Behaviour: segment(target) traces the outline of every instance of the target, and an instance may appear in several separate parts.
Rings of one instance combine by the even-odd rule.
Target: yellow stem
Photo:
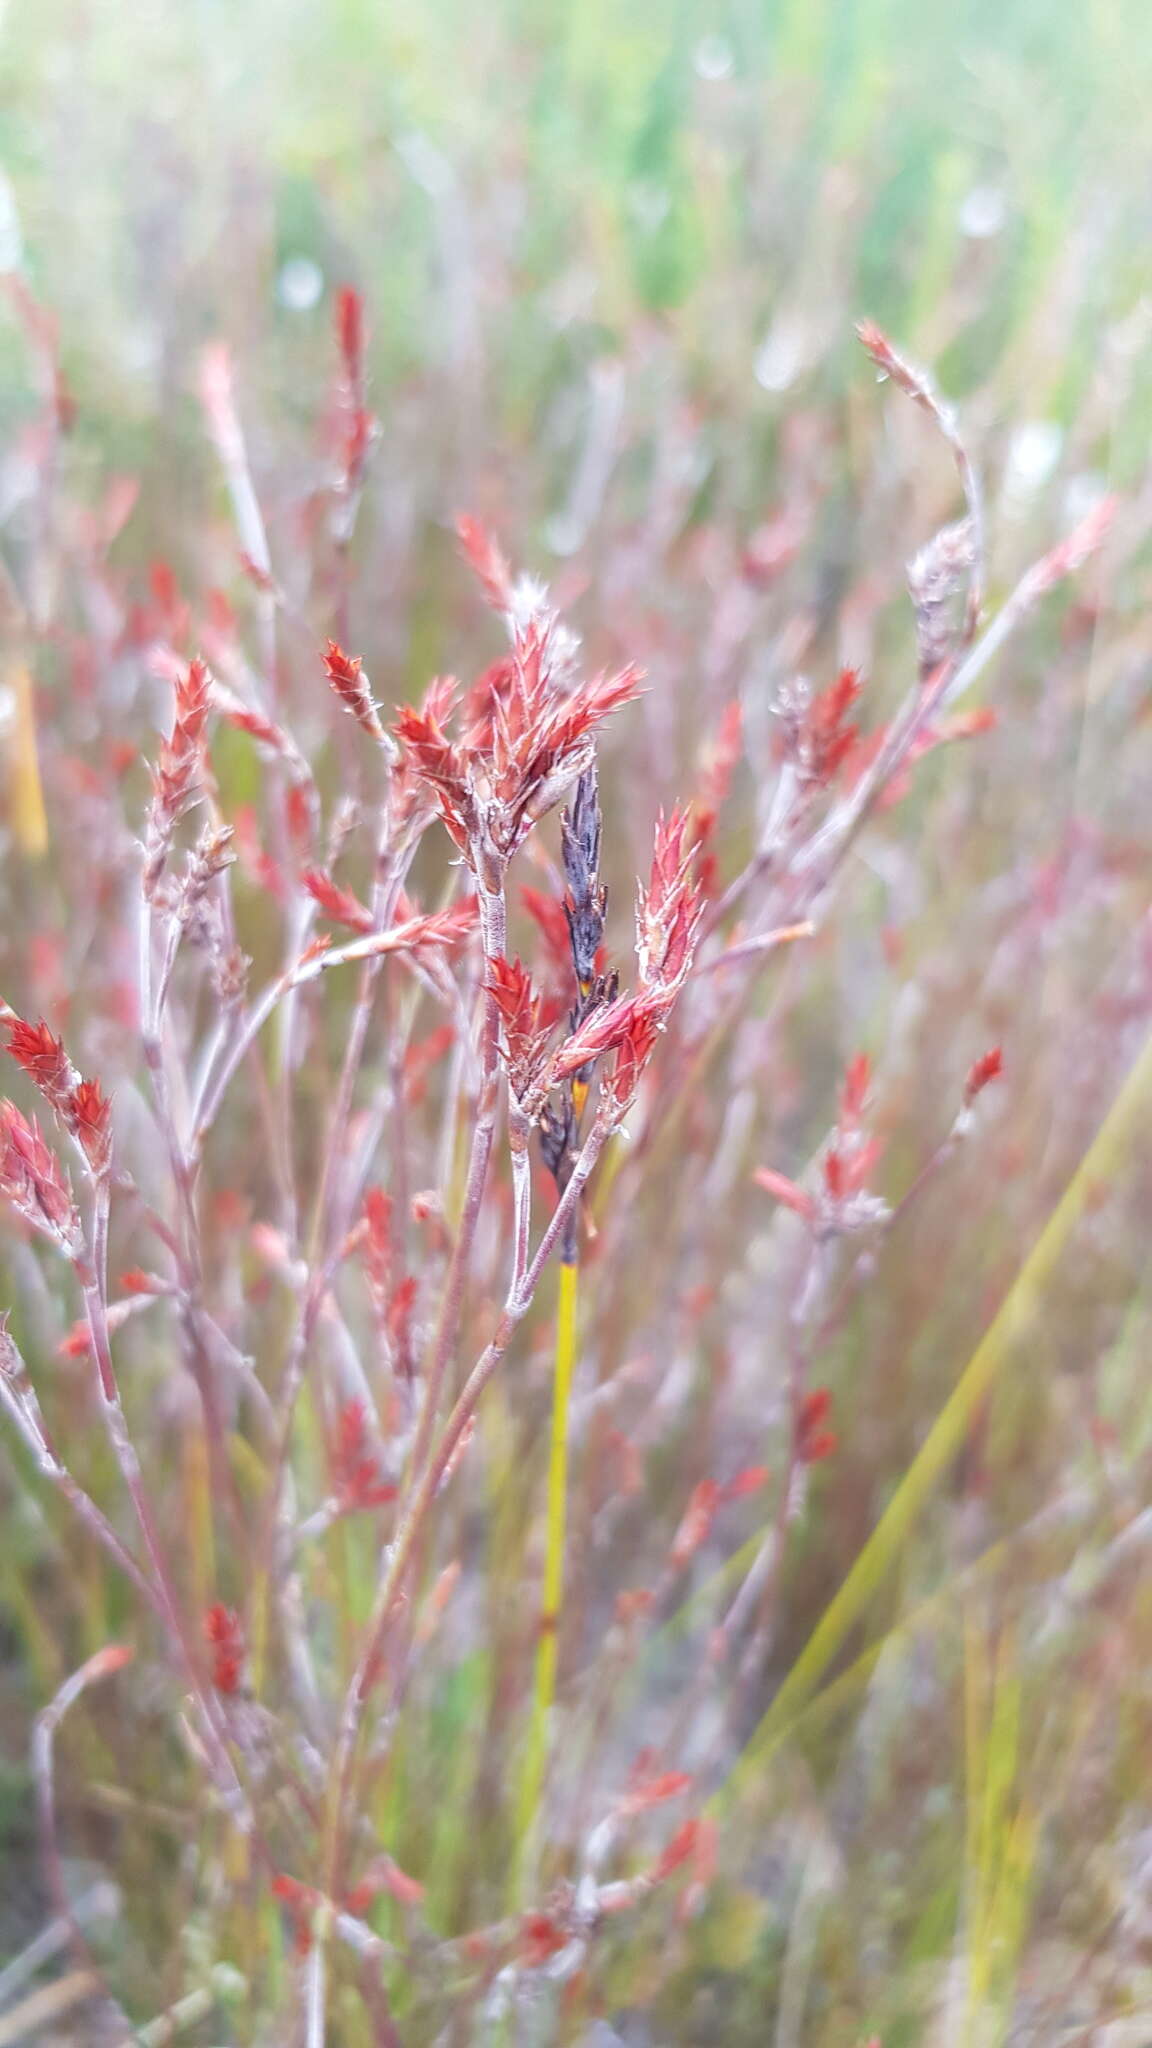
[[[576,1353],[578,1264],[564,1261],[559,1270],[552,1422],[548,1479],[546,1544],[541,1622],[536,1659],[532,1715],[521,1780],[517,1833],[520,1859],[519,1878],[523,1879],[529,1842],[538,1811],[548,1762],[550,1717],[555,1695],[563,1593],[568,1471],[568,1430],[571,1387]]]

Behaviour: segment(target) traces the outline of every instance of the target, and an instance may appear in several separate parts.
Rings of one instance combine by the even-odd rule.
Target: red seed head
[[[1003,1069],[1002,1049],[998,1045],[991,1048],[975,1061],[970,1069],[965,1083],[964,1098],[966,1105],[970,1105],[986,1086],[1001,1076]]]
[[[70,1096],[77,1078],[60,1040],[42,1018],[34,1025],[16,1016],[8,1020],[8,1051],[54,1108],[60,1109]]]
[[[107,1166],[111,1148],[111,1104],[96,1080],[81,1080],[73,1093],[68,1120],[82,1149],[94,1171],[100,1172]]]
[[[371,694],[367,677],[362,673],[362,657],[347,655],[334,639],[327,642],[323,660],[329,682],[342,705],[368,735],[378,740],[384,738],[383,729]]]

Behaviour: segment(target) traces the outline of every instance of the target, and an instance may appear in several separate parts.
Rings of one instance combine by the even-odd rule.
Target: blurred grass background
[[[1074,5],[811,0],[709,7],[650,0],[396,7],[344,0],[102,6],[13,0],[0,53],[0,266],[19,266],[59,321],[63,366],[78,407],[68,455],[74,489],[94,499],[111,470],[139,477],[142,497],[116,556],[127,581],[162,555],[191,589],[235,573],[195,387],[203,343],[224,334],[235,351],[242,408],[281,560],[316,468],[315,419],[337,286],[357,284],[370,308],[372,403],[384,422],[360,535],[352,634],[385,697],[408,695],[474,636],[446,525],[463,504],[489,515],[516,555],[574,591],[610,649],[646,636],[674,680],[704,672],[710,704],[726,691],[710,544],[808,501],[796,590],[830,659],[862,634],[883,694],[885,655],[908,656],[899,563],[950,507],[947,466],[890,397],[879,406],[851,332],[865,314],[938,372],[990,477],[996,593],[1104,487],[1146,503],[1152,408],[1152,41],[1139,0]],[[1100,2011],[1147,2011],[1144,1792],[1152,1707],[1139,1666],[1152,1622],[1112,1552],[1149,1466],[1146,1102],[1088,1226],[1088,1254],[1048,1274],[977,1437],[967,1448],[954,1509],[910,1533],[824,1691],[794,1701],[798,1720],[726,1821],[730,1870],[703,1922],[664,1970],[627,1955],[604,1993],[613,2010],[653,2011],[654,2039],[856,2043],[872,2016],[889,2048],[920,2041],[963,1907],[972,1972],[957,2041],[1064,2041],[1050,1987],[1105,1975]],[[1002,1034],[1016,1063],[1010,1123],[913,1222],[826,1367],[853,1420],[851,1458],[796,1535],[776,1677],[798,1657],[1043,1226],[1140,1043],[1147,1017],[1121,952],[1147,902],[1147,547],[1134,546],[1114,583],[1057,609],[1060,624],[1013,669],[1013,742],[948,794],[955,762],[929,767],[910,813],[920,865],[865,864],[803,1002],[780,998],[783,1074],[773,1071],[773,1162],[787,1166],[819,1137],[837,1067],[858,1041],[888,1046],[892,1179],[909,1178],[969,1057]],[[20,1749],[28,1702],[60,1677],[70,1656],[116,1631],[118,1592],[103,1580],[60,1599],[35,1518],[23,1517],[0,1562],[14,1701],[0,1815],[22,1885]],[[464,1660],[436,1705],[435,1739],[411,1761],[415,1807],[452,1756],[458,1807],[479,1796],[460,1737],[485,1688]],[[628,1328],[712,1267],[726,1228],[687,1203]],[[36,402],[18,323],[0,317],[0,437],[12,444]],[[649,735],[652,797],[675,791],[701,734],[690,699]],[[433,1890],[448,1925],[465,1924],[475,1882],[451,1819],[436,1841]],[[719,1358],[727,1339],[705,1315],[690,1340],[672,1318],[645,1338]],[[85,1772],[109,1783],[128,1771],[115,1729],[96,1727]],[[155,1847],[120,1839],[116,1865],[127,1890],[146,1893]],[[1123,1466],[1096,1488],[1101,1419],[1123,1444]],[[742,1342],[761,1335],[754,1287],[733,1312]],[[899,972],[875,942],[878,925],[900,927]],[[1109,1930],[1131,1908],[1135,1930],[1121,1960]],[[6,982],[20,953],[12,925],[0,948]],[[616,849],[626,907],[633,847]],[[648,572],[634,591],[617,556]]]
[[[812,375],[841,384],[852,352],[850,313],[866,312],[935,364],[947,388],[960,397],[996,366],[1002,404],[1064,424],[1079,412],[1105,325],[1140,303],[1146,284],[1149,50],[1133,0],[1054,8],[1032,3],[909,6],[893,0],[809,0],[723,8],[602,0],[583,6],[435,4],[411,9],[345,4],[150,5],[131,10],[17,0],[6,9],[0,93],[0,143],[34,284],[58,314],[83,434],[147,477],[154,514],[163,518],[171,437],[189,429],[189,369],[206,335],[220,331],[251,354],[248,371],[268,408],[307,417],[310,365],[335,283],[359,283],[374,312],[376,394],[400,399],[441,379],[459,392],[442,430],[441,465],[425,460],[410,488],[432,491],[460,456],[513,467],[525,442],[551,457],[517,482],[538,519],[553,511],[568,421],[562,395],[588,366],[654,331],[670,339],[679,376],[711,419],[740,426],[748,456],[730,489],[755,494],[781,407]],[[1148,394],[1141,378],[1139,411],[1115,456],[1118,473],[1134,473]],[[20,388],[8,357],[7,406]]]

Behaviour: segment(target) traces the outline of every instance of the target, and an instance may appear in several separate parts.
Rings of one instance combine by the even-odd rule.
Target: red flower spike
[[[442,819],[454,842],[462,851],[467,852],[471,835],[477,824],[475,808],[466,780],[466,762],[463,753],[445,734],[438,711],[427,703],[421,712],[410,706],[402,707],[395,722],[394,731],[416,776],[428,785],[434,797]]]
[[[815,698],[809,722],[809,741],[812,753],[812,772],[821,786],[828,786],[851,752],[858,737],[858,727],[847,722],[847,713],[860,697],[861,689],[858,672],[844,668],[833,684]]]
[[[60,1110],[71,1095],[77,1076],[64,1050],[62,1041],[54,1035],[44,1019],[33,1025],[18,1017],[7,1020],[8,1037],[7,1050],[39,1089],[54,1109]]]
[[[61,1043],[42,1018],[35,1026],[15,1016],[8,1020],[8,1051],[33,1081],[65,1127],[78,1141],[94,1170],[102,1170],[107,1163],[110,1140],[110,1104],[96,1081],[80,1079]]]
[[[149,899],[154,892],[165,862],[176,822],[200,799],[206,763],[205,745],[210,699],[208,670],[202,660],[194,659],[185,670],[177,668],[174,678],[175,714],[171,735],[162,741],[158,763],[153,770],[153,797],[148,819],[145,844],[144,890]]]
[[[25,1118],[12,1102],[0,1101],[0,1194],[4,1195],[32,1227],[52,1239],[70,1257],[75,1255],[80,1243],[80,1229],[69,1180],[56,1157],[43,1139],[36,1120]]]
[[[549,1086],[558,1084],[597,1057],[621,1047],[630,1034],[638,1013],[637,998],[621,997],[593,1012],[554,1054],[548,1068]]]
[[[329,682],[342,705],[368,735],[378,740],[384,736],[377,710],[371,695],[367,677],[362,672],[362,658],[348,656],[336,641],[329,639],[323,658]]]
[[[700,891],[690,874],[694,856],[687,813],[678,812],[666,820],[662,813],[657,823],[649,886],[640,890],[637,917],[637,946],[640,986],[638,995],[621,997],[592,1011],[555,1054],[546,1069],[545,1088],[558,1084],[607,1052],[615,1052],[615,1063],[604,1084],[603,1100],[617,1122],[630,1106],[647,1063],[692,963],[701,902]]]
[[[542,1067],[546,1051],[546,1034],[540,1026],[541,1001],[521,961],[496,958],[489,963],[488,989],[496,1004],[502,1027],[502,1049],[513,1093],[522,1101]]]
[[[395,728],[415,775],[428,785],[449,833],[489,889],[497,887],[509,859],[534,824],[559,801],[568,787],[592,762],[595,728],[614,710],[636,695],[640,675],[632,669],[579,684],[566,696],[555,687],[557,628],[554,619],[535,617],[515,634],[512,654],[487,673],[482,706],[470,699],[460,740],[449,739],[441,722],[449,701],[427,699],[423,710],[402,709]],[[484,557],[494,577],[490,556]]]
[[[660,1032],[661,1014],[642,1010],[637,1006],[627,1024],[617,1049],[613,1068],[607,1082],[605,1091],[617,1118],[625,1114],[632,1102]]]
[[[94,1172],[103,1172],[108,1164],[111,1147],[111,1104],[96,1080],[80,1080],[74,1092],[66,1118]]]
[[[640,893],[637,921],[637,949],[641,982],[648,985],[658,984],[669,996],[679,988],[691,963],[700,911],[700,894],[690,879],[693,851],[687,812],[675,811],[670,818],[658,816],[648,888]]]
[[[988,1085],[1001,1076],[1003,1069],[1002,1049],[998,1045],[991,1048],[975,1061],[969,1071],[964,1088],[964,1101],[968,1107]]]

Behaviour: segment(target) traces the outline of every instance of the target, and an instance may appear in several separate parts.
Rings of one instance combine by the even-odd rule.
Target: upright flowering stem
[[[549,1726],[556,1690],[563,1593],[568,1481],[569,1414],[576,1347],[578,1280],[578,1211],[573,1207],[562,1243],[558,1291],[552,1414],[547,1488],[545,1565],[530,1725],[519,1793],[518,1828],[518,1883],[522,1886],[549,1759]],[[579,777],[571,806],[561,816],[563,862],[567,883],[564,908],[577,995],[569,1023],[575,1032],[615,997],[615,977],[602,977],[597,968],[603,940],[607,899],[600,877],[601,813],[595,763]],[[545,1156],[555,1175],[558,1191],[565,1185],[592,1078],[592,1061],[569,1075],[561,1092],[561,1108],[554,1113],[544,1138]]]
[[[519,1857],[518,1884],[522,1890],[534,1823],[538,1812],[549,1759],[549,1722],[555,1698],[563,1592],[567,1507],[569,1419],[576,1346],[579,1267],[569,1233],[559,1269],[553,1399],[547,1496],[546,1545],[540,1630],[536,1656],[532,1711],[519,1795],[518,1820]]]

